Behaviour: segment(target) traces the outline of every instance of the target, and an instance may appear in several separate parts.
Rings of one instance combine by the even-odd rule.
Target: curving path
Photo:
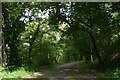
[[[95,69],[81,69],[80,67],[76,67],[80,65],[80,61],[75,61],[77,62],[67,63],[63,65],[58,66],[49,70],[39,71],[41,72],[36,72],[32,75],[26,76],[32,78],[37,78],[35,77],[40,78],[49,78],[44,80],[79,80],[79,78],[92,78],[92,79],[93,80],[94,77],[95,79],[96,78],[97,72]]]

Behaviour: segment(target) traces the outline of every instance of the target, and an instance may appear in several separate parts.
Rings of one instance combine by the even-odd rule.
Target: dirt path
[[[76,66],[79,65],[80,63],[80,61],[75,61],[77,62],[67,63],[63,65],[58,66],[49,70],[37,72],[34,73],[34,75],[29,75],[33,77],[33,76],[39,78],[63,78],[59,80],[67,80],[64,78],[96,78],[97,72],[96,70],[92,69],[80,69],[80,68]],[[71,80],[77,80],[75,79],[68,79]],[[77,67],[71,68],[74,66],[75,66]],[[60,79],[56,79],[54,80],[58,80]],[[50,79],[53,80],[55,79]],[[37,76],[34,76],[35,75]]]
[[[68,72],[72,66],[80,63],[78,60],[77,62],[67,63],[63,65],[58,66],[48,72],[47,75],[44,76],[51,77],[60,77],[58,78],[67,77],[68,76]]]

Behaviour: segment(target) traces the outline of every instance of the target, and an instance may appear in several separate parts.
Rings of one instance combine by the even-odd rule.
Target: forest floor
[[[48,70],[41,70],[38,72],[36,72],[31,75],[25,76],[27,78],[54,78],[49,80],[67,80],[65,79],[70,80],[79,80],[81,78],[92,78],[92,79],[93,80],[94,77],[95,79],[96,78],[99,72],[98,73],[97,69],[87,67],[87,68],[83,66],[86,66],[83,62],[77,61],[76,62],[68,63],[58,66],[55,67]],[[56,78],[58,79],[53,79]]]

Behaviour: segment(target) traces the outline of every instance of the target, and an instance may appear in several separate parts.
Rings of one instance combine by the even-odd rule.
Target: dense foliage
[[[120,57],[120,7],[119,3],[89,3],[71,2],[43,3],[41,2],[37,3],[33,2],[25,3],[20,2],[10,3],[4,2],[5,3],[2,3],[3,28],[2,26],[3,34],[3,42],[2,61],[3,61],[2,65],[5,67],[9,68],[9,70],[13,70],[13,68],[24,67],[28,66],[30,68],[28,69],[35,68],[33,69],[39,68],[46,65],[61,64],[68,62],[77,61],[93,62],[97,62],[102,65],[110,66],[119,67],[120,65],[120,61],[119,63]]]

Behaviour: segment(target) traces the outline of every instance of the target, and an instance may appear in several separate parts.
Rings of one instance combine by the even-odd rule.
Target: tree
[[[2,27],[0,27],[0,66],[2,64]],[[2,7],[2,4],[0,3],[0,7]],[[0,21],[2,23],[2,19],[0,19]],[[0,12],[2,12],[2,10],[0,9]],[[0,15],[2,14],[0,13]],[[2,26],[1,24],[0,26]],[[1,16],[0,16],[1,17]]]
[[[7,55],[7,62],[8,66],[15,66],[26,65],[30,67],[33,62],[36,66],[37,65],[36,60],[40,61],[39,66],[47,65],[42,62],[44,60],[47,64],[52,64],[60,62],[69,62],[73,61],[78,60],[82,57],[84,57],[87,62],[92,60],[91,55],[93,58],[95,62],[96,60],[101,64],[105,62],[106,60],[106,63],[112,61],[118,60],[119,57],[120,47],[118,47],[120,43],[120,39],[119,35],[120,35],[119,13],[119,7],[118,3],[89,3],[85,2],[85,3],[72,2],[42,3],[38,3],[33,2],[29,3],[10,3],[8,6],[8,3],[3,3],[3,12],[2,14],[4,19],[3,28],[4,43],[5,47],[4,49]],[[15,61],[20,61],[19,63]]]
[[[110,26],[113,25],[111,22],[113,20],[111,14],[112,13],[108,11],[111,11],[111,8],[112,3],[79,3],[73,2],[69,2],[67,3],[56,3],[56,5],[54,5],[54,9],[56,9],[51,11],[53,11],[51,15],[50,16],[52,20],[54,17],[54,21],[51,21],[52,24],[56,25],[60,23],[60,22],[64,22],[68,24],[71,27],[65,32],[69,35],[80,31],[81,30],[82,30],[88,33],[87,35],[89,35],[91,40],[90,40],[92,44],[93,48],[92,52],[96,52],[94,53],[95,54],[91,53],[96,56],[99,62],[100,63],[104,62],[102,60],[103,56],[101,56],[106,54],[105,48],[106,49],[112,49],[107,47],[108,46],[111,44],[111,40],[110,39],[113,34],[110,32],[113,31]],[[103,48],[101,44],[105,45],[104,46]],[[112,12],[113,10],[117,11],[116,10],[112,8],[113,9]],[[114,31],[116,31],[115,29]]]
[[[19,66],[21,65],[21,61],[20,63],[21,59],[19,52],[18,54],[19,50],[18,48],[19,44],[19,38],[18,38],[20,33],[24,30],[24,23],[19,21],[21,14],[22,16],[21,4],[19,3],[2,3],[2,8],[3,12],[2,13],[4,21],[3,28],[2,26],[3,30],[3,35],[5,48],[6,50],[5,49],[7,56],[7,66],[16,67],[14,66]]]

